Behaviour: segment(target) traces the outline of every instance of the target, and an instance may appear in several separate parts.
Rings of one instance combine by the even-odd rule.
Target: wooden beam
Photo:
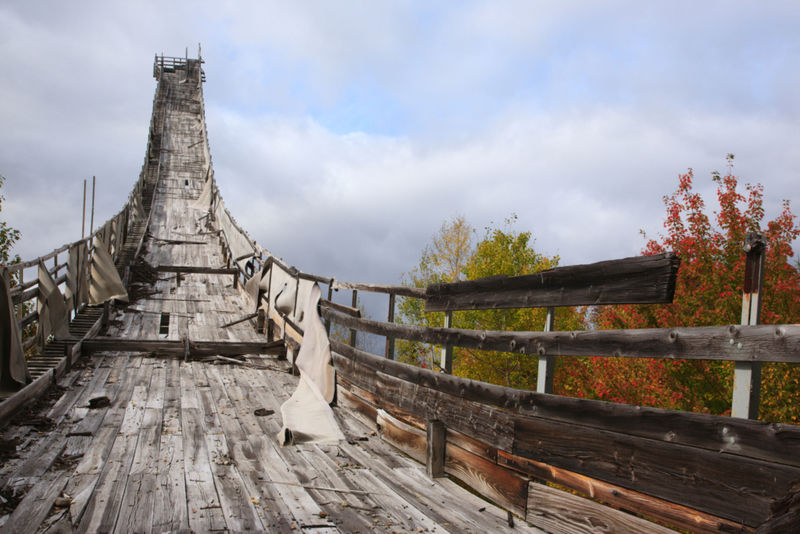
[[[81,351],[85,353],[104,351],[109,352],[144,352],[184,357],[184,343],[179,340],[150,340],[100,337],[100,338],[87,339],[81,342]],[[285,344],[283,340],[271,342],[251,342],[191,341],[189,346],[190,350],[190,356],[196,357],[220,355],[233,356],[250,354],[273,355],[278,356],[285,352]]]
[[[773,325],[664,328],[660,329],[570,331],[542,332],[483,331],[447,328],[431,328],[354,318],[324,308],[319,311],[322,317],[342,326],[374,334],[438,345],[448,345],[479,350],[507,352],[536,355],[621,357],[631,358],[683,359],[734,361],[764,361],[788,363],[800,363],[800,325]]]
[[[674,534],[675,531],[638,517],[603,505],[586,498],[580,497],[558,489],[533,482],[529,483],[526,521],[532,525],[542,529],[551,534],[572,534],[576,532],[595,532],[597,525],[602,525],[603,532],[623,532],[627,534]]]
[[[551,395],[513,389],[419,368],[370,354],[332,340],[333,357],[337,372],[351,378],[360,387],[374,390],[380,372],[417,385],[438,390],[458,398],[495,406],[503,409],[544,419],[637,436],[669,443],[701,448],[711,451],[800,467],[800,457],[796,453],[800,444],[800,426],[774,423],[678,411]]]
[[[504,275],[474,280],[430,285],[426,290],[426,311],[526,308],[532,307],[667,303],[672,302],[680,259],[673,252],[658,255],[644,256],[573,266],[555,268],[528,275],[509,277]]]
[[[134,266],[134,269],[147,270],[158,272],[164,272],[188,274],[211,274],[234,275],[238,275],[238,269],[234,268],[217,268],[197,266],[156,266],[152,267],[140,266]]]
[[[516,415],[513,455],[550,465],[721,517],[735,523],[757,526],[770,516],[770,503],[785,491],[792,481],[800,478],[800,468],[794,467],[656,440],[551,421],[536,417]]]
[[[324,299],[320,299],[319,302],[320,305],[325,307],[357,318],[361,318],[361,310],[356,307],[352,307],[336,303],[329,300]]]
[[[406,297],[417,298],[426,298],[425,289],[400,286],[360,283],[342,282],[333,280],[332,285],[334,289],[339,289],[356,290],[379,293],[389,294],[393,294]]]
[[[438,420],[427,420],[426,458],[426,469],[427,473],[430,478],[439,478],[444,476],[444,467],[446,434],[446,428],[443,422]]]
[[[679,505],[619,486],[601,481],[550,465],[522,458],[500,451],[498,461],[502,465],[541,480],[551,482],[578,492],[586,496],[623,509],[635,513],[699,534],[741,533],[750,531],[736,523],[683,506]],[[530,498],[531,494],[529,488],[529,498],[528,513],[542,508],[537,506],[532,506]]]

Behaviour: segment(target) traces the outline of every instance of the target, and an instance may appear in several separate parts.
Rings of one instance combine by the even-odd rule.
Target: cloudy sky
[[[11,0],[0,4],[0,174],[6,177],[2,218],[23,233],[16,251],[27,260],[80,237],[83,179],[98,176],[97,223],[118,212],[142,167],[155,86],[151,68],[155,54],[196,57],[201,42],[207,82],[204,88],[209,137],[216,176],[229,210],[261,245],[302,270],[343,280],[394,284],[413,267],[443,220],[463,214],[479,233],[516,213],[516,230],[532,232],[537,252],[560,255],[565,265],[638,255],[644,244],[640,229],[655,237],[661,230],[665,211],[662,198],[676,191],[679,174],[693,167],[698,188],[713,205],[712,170],[725,171],[725,155],[733,152],[740,181],[763,183],[768,218],[776,216],[785,198],[800,212],[800,2],[537,2],[473,1],[225,2],[82,2]]]

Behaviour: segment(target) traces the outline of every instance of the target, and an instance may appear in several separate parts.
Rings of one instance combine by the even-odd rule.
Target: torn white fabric
[[[282,445],[301,442],[314,443],[334,443],[344,438],[339,428],[329,404],[333,401],[336,386],[335,379],[335,370],[332,365],[330,346],[324,324],[319,316],[317,307],[321,294],[320,286],[315,283],[310,293],[307,311],[307,325],[299,352],[294,360],[300,372],[300,382],[296,391],[281,407],[283,427],[277,436]]]
[[[345,439],[336,421],[332,410],[329,404],[320,400],[310,386],[308,379],[302,373],[296,392],[280,407],[284,425],[277,435],[279,445],[286,446],[301,443],[336,444],[341,440]]]
[[[294,322],[304,330],[305,330],[308,319],[307,318],[307,310],[311,293],[316,282],[300,278],[299,283],[298,292],[296,300],[296,304],[293,316]]]
[[[283,288],[276,297],[275,304],[276,309],[285,315],[292,316],[295,308],[297,289],[297,283],[294,279],[290,279],[285,284]]]
[[[257,270],[250,279],[246,282],[245,287],[245,293],[250,301],[251,305],[251,309],[258,309],[258,302],[257,304],[259,290],[260,278],[261,273]]]
[[[10,273],[7,267],[3,266],[0,269],[0,320],[0,383],[4,388],[10,386],[15,382],[21,386],[31,382],[31,376],[28,370],[22,346],[21,333],[19,329],[10,292]]]
[[[210,209],[212,197],[212,180],[208,178],[200,195],[197,200],[193,203],[189,205],[190,209],[206,210]]]
[[[108,300],[116,298],[127,302],[128,296],[112,260],[108,253],[103,249],[101,241],[95,236],[94,245],[94,251],[92,262],[91,276],[89,286],[89,304],[94,305],[101,304]]]
[[[38,273],[38,281],[39,297],[38,301],[39,317],[37,332],[42,347],[52,332],[57,340],[62,340],[70,338],[69,323],[69,312],[65,303],[64,298],[47,269],[42,260],[39,260]]]

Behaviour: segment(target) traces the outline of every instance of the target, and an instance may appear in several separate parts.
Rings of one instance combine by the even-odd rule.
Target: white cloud
[[[208,80],[205,90],[209,132],[217,179],[232,214],[261,244],[301,269],[351,280],[393,284],[418,261],[419,253],[444,219],[461,212],[479,229],[518,214],[517,230],[531,230],[539,252],[561,255],[563,263],[579,263],[632,255],[644,247],[639,228],[655,237],[665,213],[661,198],[677,189],[677,176],[693,166],[699,190],[712,199],[711,170],[724,170],[724,155],[733,152],[742,181],[764,183],[769,217],[777,214],[782,198],[796,199],[796,182],[800,169],[798,72],[798,7],[790,3],[617,3],[477,2],[462,3],[372,2],[337,4],[268,2],[140,3],[134,6],[16,2],[0,8],[0,125],[0,173],[7,177],[3,218],[24,232],[18,251],[30,258],[78,237],[83,179],[98,175],[98,224],[118,211],[142,167],[154,82],[150,75],[154,53],[194,56],[201,41]],[[39,205],[47,209],[42,217],[32,216]]]

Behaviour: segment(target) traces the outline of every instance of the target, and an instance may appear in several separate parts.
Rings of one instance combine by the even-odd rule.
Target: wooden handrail
[[[780,325],[692,327],[655,329],[536,332],[487,331],[446,328],[432,328],[355,318],[326,308],[320,308],[321,317],[341,326],[378,335],[419,342],[480,350],[536,355],[621,357],[629,358],[680,359],[731,361],[754,361],[800,363],[800,325]]]

